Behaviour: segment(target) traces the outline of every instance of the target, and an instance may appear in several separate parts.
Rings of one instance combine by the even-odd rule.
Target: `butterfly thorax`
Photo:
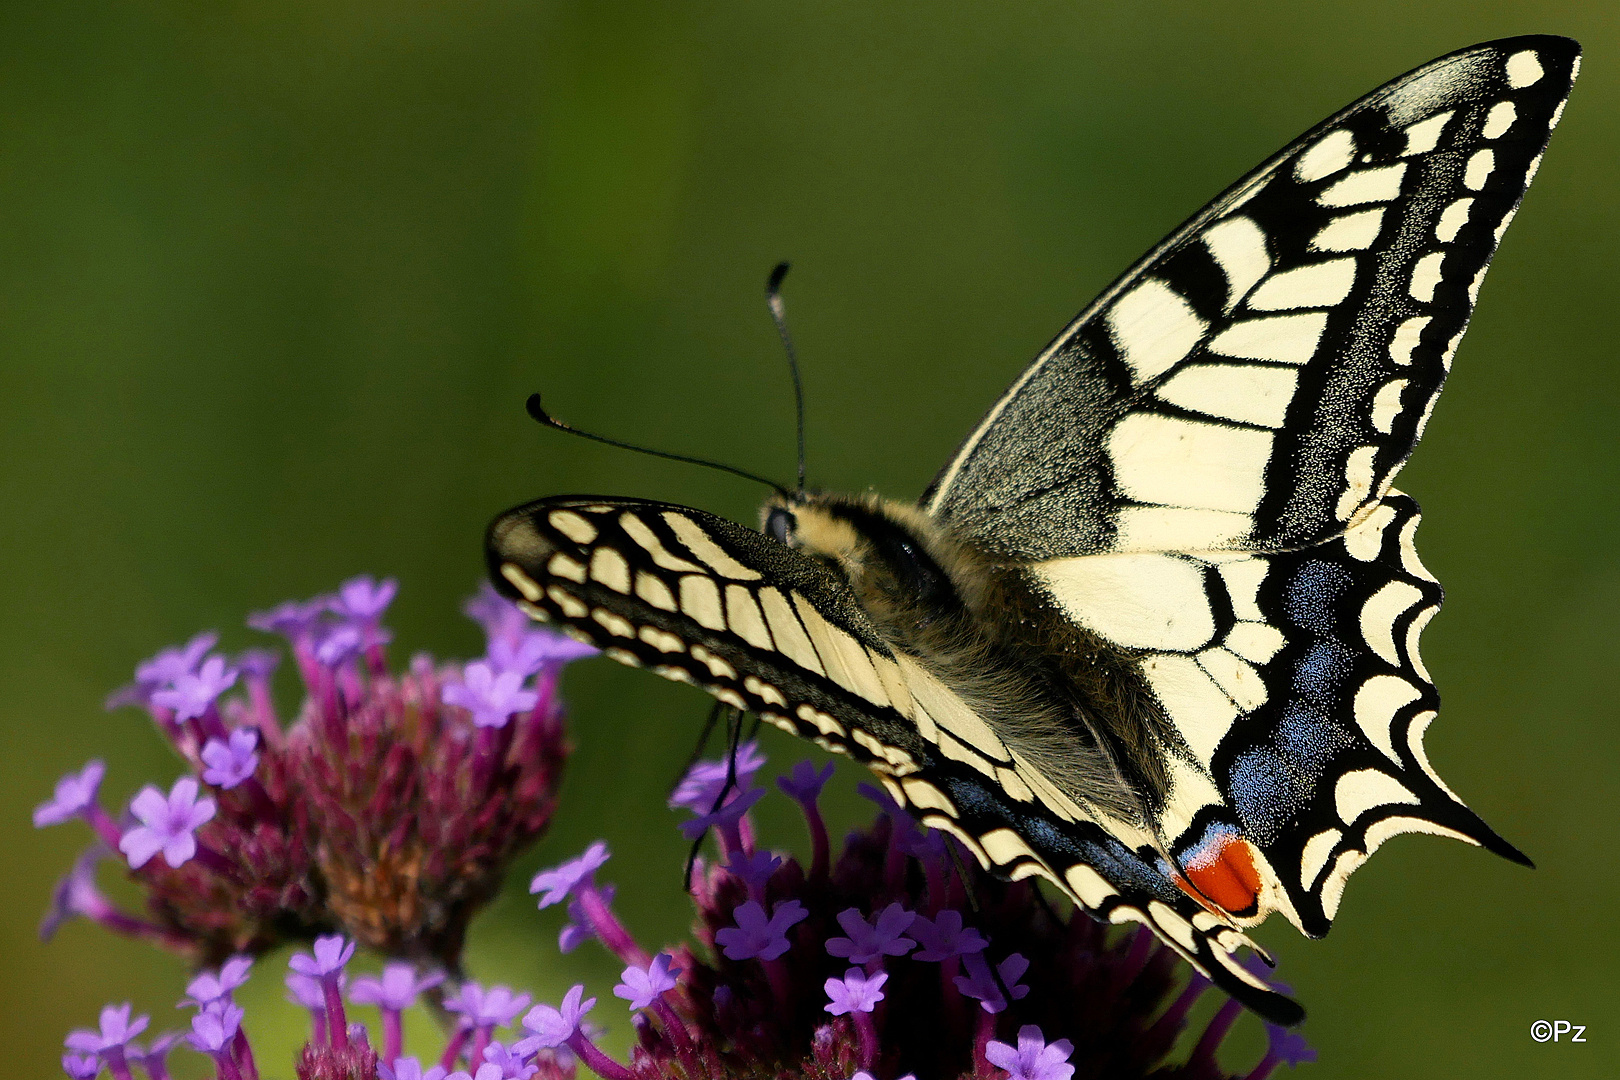
[[[909,656],[963,699],[1010,746],[1042,769],[1066,795],[1103,813],[1139,826],[1149,822],[1168,794],[1162,755],[1177,741],[1126,653],[1058,615],[1047,593],[1024,568],[957,537],[917,507],[868,496],[815,494],[769,504],[763,514],[766,530],[844,579],[885,643]]]

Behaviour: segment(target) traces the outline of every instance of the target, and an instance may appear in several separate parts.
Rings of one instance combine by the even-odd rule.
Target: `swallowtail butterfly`
[[[1579,65],[1576,43],[1539,35],[1486,43],[1445,56],[1389,83],[1318,125],[1220,195],[1108,287],[1025,370],[965,440],[917,504],[803,491],[767,503],[760,533],[690,507],[616,498],[550,497],[504,513],[488,531],[488,559],[494,582],[536,618],[561,625],[622,662],[701,687],[721,701],[870,766],[897,800],[1005,877],[1044,877],[1098,919],[1143,922],[1214,981],[1266,1017],[1292,1024],[1304,1013],[1235,960],[1246,930],[1277,911],[1310,937],[1327,932],[1349,875],[1390,836],[1417,831],[1454,837],[1529,862],[1463,804],[1428,763],[1422,740],[1439,702],[1417,647],[1442,593],[1414,550],[1418,506],[1390,484],[1424,430],[1495,248],[1537,168]]]

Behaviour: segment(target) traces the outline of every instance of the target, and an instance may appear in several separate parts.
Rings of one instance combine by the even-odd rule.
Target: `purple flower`
[[[837,914],[837,920],[848,936],[831,938],[826,943],[826,950],[830,955],[848,959],[851,963],[862,964],[880,960],[885,956],[903,956],[916,946],[916,941],[902,936],[916,917],[896,901],[878,914],[874,925],[867,922],[856,908],[849,908]]]
[[[1309,1063],[1317,1061],[1317,1052],[1308,1044],[1303,1033],[1295,1029],[1284,1028],[1268,1022],[1265,1026],[1268,1039],[1268,1046],[1265,1058],[1274,1064],[1285,1064],[1292,1068],[1301,1063]],[[1261,1071],[1257,1067],[1256,1074]]]
[[[420,1061],[414,1057],[399,1057],[391,1065],[379,1062],[377,1071],[382,1080],[445,1080],[446,1073],[444,1068],[436,1065],[424,1071]]]
[[[766,851],[756,850],[748,854],[738,849],[732,851],[725,866],[728,871],[755,890],[763,890],[776,870],[783,865],[783,859]]]
[[[186,1037],[189,1044],[199,1052],[217,1056],[226,1054],[239,1029],[244,1013],[242,1008],[228,1001],[219,1000],[204,1008],[192,1021],[192,1032]]]
[[[999,1013],[1007,1007],[1008,1001],[1001,989],[1005,985],[1013,1000],[1020,1000],[1029,994],[1029,988],[1016,981],[1028,970],[1029,961],[1017,953],[1011,954],[997,966],[993,974],[982,951],[965,954],[963,962],[967,975],[954,978],[954,983],[964,995],[980,1001],[982,1009],[992,1014]]]
[[[509,1047],[498,1041],[493,1041],[484,1049],[483,1056],[486,1063],[497,1067],[500,1080],[527,1080],[538,1071],[538,1066],[525,1061],[532,1054],[521,1052],[516,1045]],[[481,1073],[485,1066],[480,1066]]]
[[[786,900],[776,904],[768,920],[759,902],[750,900],[738,906],[734,912],[736,928],[721,928],[715,936],[725,955],[731,960],[740,961],[753,958],[769,961],[777,959],[791,948],[785,933],[789,928],[808,917],[808,912],[798,900]]]
[[[80,815],[95,803],[106,768],[101,760],[91,760],[79,772],[66,774],[56,784],[53,798],[37,806],[33,812],[33,823],[36,829],[65,822]]]
[[[360,652],[364,645],[362,630],[352,623],[343,622],[325,627],[315,646],[315,656],[320,663],[330,668],[336,668]]]
[[[344,582],[340,587],[338,593],[327,601],[329,609],[340,616],[362,623],[374,623],[381,618],[397,593],[398,583],[396,579],[385,579],[379,584],[369,575],[361,575]]]
[[[889,976],[883,971],[868,977],[860,968],[850,967],[842,978],[828,978],[824,985],[830,1001],[825,1010],[832,1015],[839,1016],[855,1012],[870,1013],[885,996],[881,989]]]
[[[564,953],[572,952],[582,943],[595,935],[595,930],[591,919],[577,896],[570,899],[566,908],[568,920],[560,930],[558,942],[560,951]],[[616,892],[616,887],[610,884],[595,888],[604,908],[610,907]]]
[[[354,942],[348,940],[341,934],[318,936],[313,944],[313,955],[306,953],[295,953],[288,959],[289,967],[296,973],[315,979],[321,979],[334,973],[340,972],[353,955],[356,947]]]
[[[830,761],[818,772],[811,761],[805,760],[797,763],[789,776],[778,777],[776,782],[780,789],[791,798],[802,803],[811,802],[818,798],[822,789],[834,774],[834,766]]]
[[[961,913],[953,909],[944,909],[932,921],[920,914],[915,917],[909,932],[922,947],[912,957],[922,961],[938,962],[980,951],[989,943],[975,928],[964,927]]]
[[[476,982],[469,981],[462,984],[456,993],[446,998],[442,1007],[447,1011],[461,1014],[470,1026],[494,1028],[510,1024],[517,1014],[529,1006],[531,999],[528,994],[514,994],[509,987],[497,985],[485,990]]]
[[[539,873],[532,879],[529,891],[533,893],[543,892],[537,906],[542,909],[562,901],[574,893],[582,884],[593,885],[595,872],[609,859],[610,853],[605,842],[596,841],[580,857]]]
[[[223,963],[218,972],[204,972],[195,977],[186,987],[186,999],[180,1004],[203,1008],[220,999],[229,1000],[233,991],[246,983],[254,961],[248,956],[239,955],[230,958]]]
[[[435,972],[420,977],[414,965],[407,962],[390,962],[385,965],[380,977],[364,976],[355,979],[348,999],[357,1004],[374,1005],[381,1008],[403,1011],[412,1007],[418,995],[424,991],[440,984],[446,978],[442,972]]]
[[[109,707],[118,704],[144,704],[149,701],[152,691],[168,685],[181,676],[191,674],[203,657],[214,647],[218,640],[217,633],[211,631],[197,634],[184,646],[164,650],[138,665],[135,671],[135,683],[116,693],[108,703]]]
[[[1016,1047],[997,1041],[988,1042],[985,1051],[986,1060],[1009,1073],[1009,1080],[1068,1080],[1075,1073],[1075,1067],[1066,1063],[1074,1048],[1069,1040],[1061,1039],[1047,1045],[1039,1026],[1025,1025],[1020,1028]]]
[[[95,880],[96,867],[106,853],[102,845],[96,844],[81,854],[74,862],[69,872],[59,880],[53,891],[51,904],[40,924],[38,932],[41,941],[49,941],[65,922],[75,917],[88,914],[104,903],[105,899],[100,892]]]
[[[80,1029],[72,1031],[65,1040],[66,1048],[80,1052],[106,1056],[110,1050],[121,1056],[126,1044],[146,1029],[149,1023],[149,1016],[139,1016],[131,1020],[132,1005],[127,1002],[119,1006],[108,1005],[102,1009],[99,1019],[99,1031]]]
[[[260,760],[258,752],[259,732],[250,728],[239,728],[230,732],[228,742],[217,738],[210,738],[201,749],[200,756],[206,768],[201,776],[204,781],[223,789],[235,788],[254,774]]]
[[[476,661],[465,666],[462,683],[452,683],[442,687],[441,696],[444,703],[465,708],[472,712],[475,727],[501,727],[506,725],[513,714],[531,709],[540,701],[538,692],[524,688],[525,673],[513,670],[496,671],[488,662]]]
[[[153,1078],[167,1076],[166,1059],[172,1048],[185,1038],[185,1032],[171,1030],[154,1037],[144,1051],[138,1044],[130,1044],[126,1050],[129,1060],[137,1063]]]
[[[625,967],[622,974],[622,980],[614,989],[614,995],[626,1000],[632,1010],[646,1009],[665,992],[675,988],[680,969],[671,967],[672,959],[668,953],[659,953],[645,968],[633,965]]]
[[[553,1048],[563,1045],[579,1030],[581,1019],[596,1003],[595,997],[581,1001],[584,990],[583,985],[576,984],[566,993],[560,1009],[544,1004],[537,1005],[523,1019],[523,1027],[532,1033],[532,1037],[519,1044],[527,1054],[542,1048]]]
[[[176,781],[167,797],[149,784],[131,802],[130,811],[141,824],[128,829],[119,840],[119,849],[125,854],[132,869],[139,869],[160,851],[171,868],[180,867],[196,854],[195,830],[213,818],[216,810],[215,800],[205,797],[199,799],[199,783],[194,777],[184,776]]]
[[[499,595],[489,582],[481,582],[476,594],[464,602],[462,609],[466,616],[480,624],[489,640],[514,640],[527,632],[533,622],[514,603]]]
[[[679,825],[682,835],[689,840],[695,840],[712,828],[725,832],[736,829],[740,819],[767,793],[764,787],[754,787],[742,791],[732,797],[719,809],[712,812],[705,812]]]
[[[82,853],[54,890],[50,908],[41,922],[39,934],[42,941],[50,940],[63,923],[74,917],[95,914],[110,907],[110,903],[96,885],[95,876],[97,865],[111,854],[99,841]]]
[[[98,1056],[91,1054],[78,1055],[74,1054],[64,1054],[61,1060],[63,1071],[73,1080],[93,1080],[100,1072],[102,1068],[102,1062]]]
[[[577,641],[563,634],[550,630],[536,629],[526,631],[516,638],[491,637],[487,650],[490,664],[499,671],[516,673],[525,678],[549,667],[560,666],[574,660],[596,655],[598,651],[595,647]]]
[[[184,720],[202,716],[220,694],[234,685],[238,677],[237,670],[228,667],[225,658],[211,655],[195,673],[188,672],[176,676],[167,688],[155,690],[151,695],[152,705],[173,710],[177,719]]]
[[[689,770],[670,797],[668,804],[671,808],[685,808],[701,814],[710,813],[725,784],[731,767],[727,760],[698,762]],[[765,756],[760,752],[757,741],[749,740],[738,745],[735,757],[735,789],[748,789],[754,775],[766,762]]]
[[[294,1003],[315,1013],[324,1013],[327,1004],[320,980],[294,972],[288,972],[283,979],[289,992],[288,999]]]
[[[275,650],[254,648],[245,650],[236,657],[233,665],[241,675],[249,679],[268,679],[279,667],[282,658]]]
[[[249,615],[246,621],[248,627],[268,633],[274,633],[295,641],[311,634],[328,605],[328,597],[321,596],[304,602],[287,601],[270,610]]]

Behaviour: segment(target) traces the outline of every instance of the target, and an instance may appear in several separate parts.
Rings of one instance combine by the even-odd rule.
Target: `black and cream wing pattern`
[[[1212,979],[1264,1015],[1290,1023],[1303,1013],[1235,960],[1246,930],[1277,911],[1311,937],[1327,932],[1349,875],[1388,837],[1412,831],[1449,835],[1527,862],[1454,795],[1428,763],[1422,739],[1439,706],[1417,644],[1442,595],[1415,551],[1418,506],[1391,483],[1421,435],[1470,315],[1490,258],[1538,166],[1580,63],[1575,42],[1540,35],[1486,43],[1446,56],[1395,80],[1317,126],[1219,196],[1109,287],[1036,358],[967,438],[916,507],[802,493],[771,509],[770,536],[686,507],[612,498],[549,498],[502,515],[489,532],[491,576],[535,617],[561,624],[623,661],[684,682],[875,769],[896,798],[1007,877],[1045,877],[1099,919],[1144,922]],[[962,627],[989,673],[964,671],[957,655],[911,628],[937,619]]]

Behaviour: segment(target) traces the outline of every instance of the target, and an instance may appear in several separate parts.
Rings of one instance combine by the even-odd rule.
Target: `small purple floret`
[[[891,904],[876,916],[875,923],[868,923],[856,908],[849,908],[837,914],[837,920],[848,936],[831,938],[826,943],[825,949],[830,955],[848,959],[851,963],[864,964],[881,959],[885,956],[901,956],[911,951],[917,943],[903,935],[916,917],[897,902]]]
[[[348,996],[353,1003],[376,1006],[403,1012],[413,1006],[419,994],[442,983],[445,977],[441,971],[419,976],[415,966],[407,962],[397,961],[385,964],[380,977],[362,976],[355,979]]]
[[[778,777],[776,782],[780,789],[791,798],[802,803],[812,802],[818,798],[821,791],[834,773],[834,765],[829,761],[819,772],[811,761],[804,760],[797,763],[789,775]]]
[[[668,804],[671,808],[686,808],[702,814],[710,813],[725,784],[731,767],[727,760],[706,760],[698,763],[689,770],[670,797]],[[753,776],[766,762],[765,756],[759,749],[757,741],[749,740],[738,745],[735,757],[735,789],[745,789],[751,784]]]
[[[378,584],[370,575],[362,575],[344,582],[336,595],[328,599],[329,610],[340,616],[364,623],[374,623],[380,619],[397,594],[398,582],[394,579],[385,579]]]
[[[544,629],[525,629],[521,634],[510,637],[498,637],[491,635],[487,649],[489,663],[498,671],[515,673],[526,678],[549,667],[557,667],[572,661],[595,655],[599,650],[555,631]]]
[[[108,1005],[102,1009],[99,1019],[99,1031],[80,1029],[72,1031],[65,1040],[66,1048],[80,1052],[106,1056],[110,1050],[121,1054],[126,1044],[149,1026],[149,1017],[143,1015],[131,1019],[132,1005],[126,1002],[118,1006]]]
[[[159,689],[150,694],[152,705],[172,710],[178,720],[185,720],[201,717],[221,694],[235,684],[239,672],[228,666],[224,656],[210,656],[195,673],[179,674],[167,688]]]
[[[622,981],[613,989],[615,995],[629,1002],[629,1008],[633,1010],[645,1009],[664,993],[676,987],[680,969],[671,967],[672,959],[668,953],[658,953],[646,968],[633,965],[625,967],[622,974]]]
[[[484,1049],[483,1056],[487,1065],[494,1065],[498,1070],[499,1080],[527,1080],[538,1071],[538,1066],[525,1061],[532,1054],[523,1052],[518,1045],[508,1046],[498,1041],[493,1041]],[[486,1066],[480,1066],[481,1073]]]
[[[828,978],[824,985],[830,1001],[825,1010],[832,1015],[839,1016],[855,1012],[870,1013],[885,996],[881,989],[888,977],[887,973],[880,971],[868,977],[860,968],[851,967],[842,978]]]
[[[989,942],[974,928],[964,927],[962,913],[953,909],[944,909],[932,920],[918,914],[908,931],[921,947],[912,957],[918,961],[941,962],[951,958],[981,951]]]
[[[315,1013],[325,1013],[326,1001],[320,980],[294,972],[288,972],[283,979],[289,992],[288,999],[294,1003]]]
[[[1016,1047],[997,1041],[991,1041],[986,1046],[985,1057],[992,1064],[1006,1071],[1010,1080],[1069,1080],[1075,1072],[1075,1067],[1066,1063],[1074,1048],[1069,1040],[1063,1039],[1047,1044],[1039,1027],[1025,1024],[1019,1030]]]
[[[132,869],[139,869],[160,851],[171,868],[178,868],[196,855],[195,830],[212,819],[217,811],[213,798],[199,797],[199,783],[194,777],[184,776],[176,781],[167,798],[155,787],[148,785],[131,801],[130,811],[141,824],[125,831],[119,842],[119,849],[125,854]]]
[[[738,906],[734,912],[736,928],[721,928],[716,934],[716,941],[730,960],[739,961],[756,958],[767,961],[778,959],[791,948],[786,932],[789,928],[808,917],[808,912],[798,900],[785,900],[775,905],[768,920],[763,908],[758,902],[750,900]]]
[[[446,1072],[443,1067],[436,1065],[424,1070],[419,1060],[415,1057],[401,1057],[396,1059],[391,1066],[380,1062],[377,1066],[377,1071],[382,1080],[445,1080]]]
[[[461,1014],[466,1022],[475,1027],[498,1027],[510,1024],[517,1015],[530,1005],[531,997],[527,994],[515,994],[509,987],[497,985],[486,990],[476,982],[469,981],[462,984],[456,993],[446,998],[442,1007],[447,1011]]]
[[[239,728],[230,732],[228,741],[211,737],[201,749],[200,755],[205,767],[201,778],[206,782],[223,789],[235,788],[254,774],[260,759],[257,751],[260,736],[256,729]]]
[[[294,641],[307,637],[312,632],[328,606],[328,597],[321,596],[304,602],[287,601],[267,611],[250,614],[245,622],[250,628],[280,635]]]
[[[352,623],[342,622],[325,627],[315,646],[315,658],[323,665],[330,668],[339,667],[359,653],[364,646],[363,634],[360,628]]]
[[[253,964],[252,957],[239,955],[230,958],[223,963],[218,972],[206,971],[195,977],[186,987],[186,998],[180,1005],[204,1008],[220,998],[229,1000],[233,991],[246,983]]]
[[[245,1010],[232,1003],[221,1000],[213,1003],[199,1012],[192,1022],[192,1032],[186,1038],[192,1047],[202,1053],[217,1055],[228,1053],[229,1048],[239,1029]]]
[[[102,1062],[98,1056],[91,1054],[70,1054],[63,1054],[61,1061],[64,1072],[73,1080],[93,1080],[100,1072],[102,1068]]]
[[[105,846],[98,842],[82,853],[54,890],[51,906],[42,920],[38,932],[42,941],[50,940],[63,923],[74,917],[90,915],[110,905],[97,886],[95,878],[97,865],[112,854]]]
[[[680,824],[679,829],[686,839],[695,840],[712,828],[724,832],[736,828],[741,818],[767,793],[764,787],[754,787],[742,791],[730,798],[720,809],[704,813]]]
[[[523,688],[526,674],[513,670],[498,671],[486,662],[476,661],[466,665],[461,683],[452,683],[442,687],[441,696],[444,703],[464,708],[471,711],[474,725],[480,727],[504,727],[513,714],[532,709],[539,701],[539,692]]]
[[[596,841],[580,857],[539,873],[532,880],[529,889],[530,893],[543,893],[537,905],[542,909],[567,899],[583,884],[594,885],[594,873],[611,857],[606,842]]]
[[[135,668],[136,685],[154,689],[171,684],[182,676],[192,674],[201,660],[218,642],[217,632],[208,631],[195,635],[185,646],[163,650]]]
[[[731,852],[725,866],[727,870],[755,890],[763,890],[777,869],[783,865],[783,859],[766,851],[757,849],[750,853],[745,853],[739,849]]]
[[[596,1003],[595,997],[581,1001],[584,991],[583,985],[576,984],[566,994],[559,1009],[545,1004],[535,1006],[523,1019],[523,1027],[533,1035],[519,1044],[528,1052],[542,1048],[553,1048],[563,1045],[579,1030],[581,1019]]]
[[[310,978],[319,979],[341,971],[354,954],[356,945],[340,934],[318,936],[313,944],[313,955],[306,953],[295,953],[289,959],[288,964],[292,971]]]
[[[65,822],[79,816],[95,803],[107,767],[101,760],[91,760],[79,772],[66,774],[57,782],[52,799],[37,806],[33,812],[33,823],[36,829]]]

